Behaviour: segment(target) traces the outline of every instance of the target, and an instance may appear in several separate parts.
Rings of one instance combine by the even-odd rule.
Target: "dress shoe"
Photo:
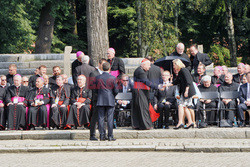
[[[180,125],[173,128],[174,129],[176,130],[184,127],[183,123],[182,125],[181,123]]]
[[[98,141],[99,140],[95,137],[93,136],[89,138],[91,139],[90,140],[94,141]]]
[[[105,141],[106,139],[104,137],[100,137],[100,141]]]
[[[184,129],[189,129],[191,126],[193,128],[194,127],[194,123],[192,123],[188,126],[185,126]]]
[[[30,130],[35,130],[35,127],[31,127]]]
[[[112,137],[110,137],[109,136],[108,141],[115,141],[116,139]]]

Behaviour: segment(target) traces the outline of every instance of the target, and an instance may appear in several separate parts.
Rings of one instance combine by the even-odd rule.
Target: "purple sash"
[[[116,77],[117,79],[117,75],[118,77],[120,73],[119,70],[115,70],[117,71],[111,71],[110,73],[111,75]]]

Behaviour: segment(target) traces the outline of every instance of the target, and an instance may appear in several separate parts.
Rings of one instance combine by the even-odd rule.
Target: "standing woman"
[[[193,82],[192,77],[189,71],[185,66],[180,59],[177,59],[173,60],[173,65],[174,71],[178,72],[178,75],[176,79],[174,80],[173,85],[179,85],[180,101],[179,99],[178,108],[178,115],[179,119],[178,123],[174,129],[178,129],[184,126],[183,121],[184,113],[187,118],[188,122],[187,126],[184,128],[187,129],[191,127],[194,127],[194,123],[192,122],[191,111],[192,113],[191,108],[193,104],[192,102],[192,98],[195,94],[195,89],[193,85]]]

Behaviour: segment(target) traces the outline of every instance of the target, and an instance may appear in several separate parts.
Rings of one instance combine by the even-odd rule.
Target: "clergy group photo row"
[[[97,140],[96,135],[96,128],[98,127],[100,136],[100,140],[105,140],[114,141],[113,128],[128,126],[138,130],[147,130],[157,128],[164,129],[168,129],[172,127],[176,130],[182,128],[186,129],[198,127],[199,128],[205,128],[208,126],[231,127],[242,127],[249,126],[250,102],[250,66],[247,64],[239,63],[237,67],[237,73],[233,74],[228,71],[228,67],[224,66],[218,66],[214,67],[212,76],[208,75],[206,69],[212,62],[207,54],[198,52],[197,45],[190,45],[190,56],[185,53],[185,47],[183,43],[179,43],[176,47],[176,51],[170,55],[155,61],[153,57],[149,56],[143,59],[140,65],[135,70],[133,76],[126,75],[124,61],[120,58],[115,56],[115,48],[109,48],[105,57],[98,60],[98,62],[94,62],[91,58],[79,50],[76,54],[76,59],[71,66],[72,78],[63,73],[60,66],[53,66],[53,76],[49,77],[47,74],[47,67],[44,65],[40,65],[32,76],[28,77],[17,74],[17,66],[14,64],[9,65],[9,75],[1,75],[0,96],[0,130],[36,130],[40,129],[44,130],[67,129],[90,129],[90,140]],[[99,65],[94,67],[95,63]]]

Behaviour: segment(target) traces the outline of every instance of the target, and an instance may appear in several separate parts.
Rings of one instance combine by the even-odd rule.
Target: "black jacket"
[[[198,52],[197,55],[191,57],[192,60],[193,58],[192,65],[192,70],[193,68],[196,74],[197,72],[197,70],[199,63],[200,62],[206,66],[210,65],[212,62],[212,61],[208,55],[207,54]]]
[[[108,59],[108,61],[111,65],[111,71],[117,71],[117,69],[120,73],[118,77],[121,77],[122,74],[125,74],[125,67],[124,63],[121,58],[117,57],[114,57],[112,60]]]
[[[191,70],[191,62],[189,56],[185,53],[181,54],[181,55],[176,52],[174,52],[169,56],[177,56],[185,58],[187,60],[188,60],[189,63],[188,64],[186,67],[190,72]]]

